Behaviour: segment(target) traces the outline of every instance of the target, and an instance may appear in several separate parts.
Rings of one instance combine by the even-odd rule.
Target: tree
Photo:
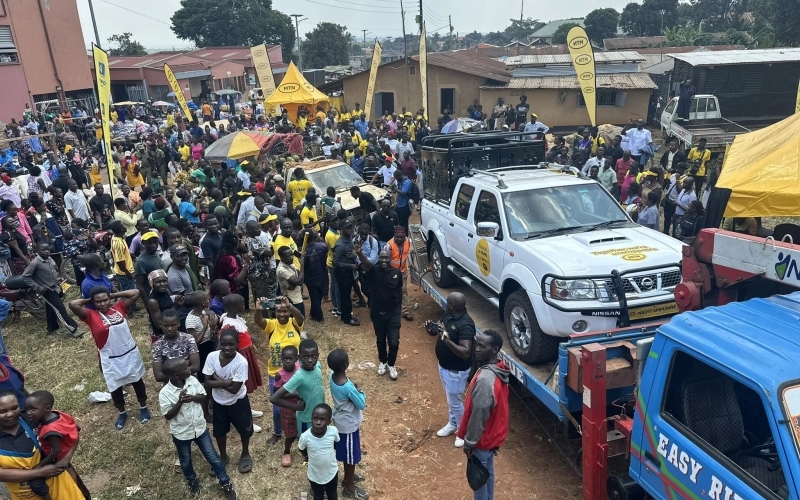
[[[180,0],[181,7],[172,15],[172,30],[178,38],[191,41],[198,47],[221,46],[250,46],[264,43],[282,46],[283,59],[286,63],[290,60],[295,42],[295,27],[290,17],[272,9],[272,0],[241,0],[230,3],[213,0]]]
[[[353,55],[363,55],[364,51],[360,44],[355,44],[355,43],[351,45],[351,51]]]
[[[314,30],[307,34],[302,46],[303,63],[305,68],[320,68],[333,65],[345,65],[349,63],[350,35],[345,26],[327,22],[322,22],[317,25]]]
[[[483,35],[474,30],[473,32],[468,34],[464,37],[468,47],[471,46],[475,46],[482,41]]]
[[[507,45],[510,41],[503,33],[498,31],[488,33],[483,37],[482,42],[493,45],[502,46]]]
[[[661,34],[662,18],[664,29],[678,25],[678,0],[644,0],[643,4],[629,3],[623,10],[620,17],[619,24],[620,28],[627,34],[633,36],[656,36]]]
[[[511,19],[511,24],[505,29],[504,34],[506,38],[510,41],[516,40],[524,43],[527,41],[527,37],[544,24],[537,20],[530,18],[522,20]]]
[[[128,32],[120,34],[116,34],[107,39],[108,41],[118,46],[115,48],[110,48],[108,52],[110,56],[145,56],[147,53],[143,45],[132,39],[132,33]]]
[[[641,5],[631,2],[624,7],[620,16],[619,26],[627,35],[634,36],[642,36],[642,27],[640,24],[640,17]]]
[[[568,33],[573,27],[580,26],[580,24],[571,22],[559,25],[553,34],[551,42],[553,44],[565,44],[566,42]]]
[[[732,28],[740,28],[741,26],[739,19],[746,9],[746,2],[742,0],[692,0],[693,13],[695,17],[695,22],[702,20],[704,26],[704,30],[710,32],[722,32]]]
[[[589,39],[597,45],[602,46],[604,39],[614,37],[617,32],[617,28],[619,21],[619,14],[614,8],[602,8],[594,10],[588,14],[584,20],[584,26]]]

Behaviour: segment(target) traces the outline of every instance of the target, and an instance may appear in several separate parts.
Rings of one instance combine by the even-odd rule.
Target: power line
[[[352,8],[347,8],[352,11],[382,14],[396,15],[401,12],[397,11],[381,11],[360,9]],[[337,7],[332,5],[312,0],[305,0],[307,2],[327,7]],[[343,0],[335,0],[344,3],[353,3],[351,2],[346,2]],[[363,4],[353,4],[355,5],[368,6]]]
[[[438,20],[438,22],[442,22],[446,21],[446,18],[436,13],[430,9],[427,5],[423,5],[423,10],[426,15],[434,20]]]
[[[102,2],[107,4],[138,15],[149,19],[166,25],[171,27],[170,23],[167,23],[162,20],[141,13],[119,5],[110,2],[106,0],[101,0]]]

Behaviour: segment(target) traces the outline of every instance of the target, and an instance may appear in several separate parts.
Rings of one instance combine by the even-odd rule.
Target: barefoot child
[[[287,382],[270,397],[271,403],[282,408],[286,408],[296,411],[300,433],[305,432],[311,425],[311,419],[313,410],[316,406],[325,402],[325,397],[322,378],[321,365],[318,361],[319,355],[318,347],[315,341],[310,339],[301,340],[299,349],[301,369],[296,371],[293,377]],[[293,398],[292,393],[299,395],[300,400],[294,404],[286,399]]]
[[[284,453],[280,464],[285,467],[290,467],[292,463],[291,456],[291,447],[298,435],[296,411],[286,408],[279,408],[280,412],[280,418],[284,439]],[[293,345],[288,345],[282,349],[282,365],[275,377],[274,386],[276,391],[279,389],[293,377],[300,365],[297,361],[298,359],[298,349]],[[298,403],[298,397],[287,397],[286,401],[293,403]]]
[[[207,398],[205,389],[191,373],[188,362],[182,358],[175,358],[164,361],[161,372],[168,377],[168,381],[158,394],[161,412],[170,424],[170,432],[178,452],[181,469],[188,484],[192,496],[200,493],[200,483],[193,468],[191,456],[191,443],[195,443],[204,457],[208,461],[222,488],[226,500],[235,500],[237,497],[223,463],[213,446],[203,414],[202,404]]]
[[[49,391],[38,391],[29,395],[26,401],[26,413],[31,422],[39,424],[38,435],[43,456],[40,462],[32,468],[40,468],[49,464],[65,467],[86,499],[91,498],[88,490],[70,463],[79,442],[79,430],[74,420],[69,414],[52,410],[54,403],[54,397]],[[50,498],[49,494],[39,496],[46,500]]]
[[[260,369],[246,321],[241,315],[244,311],[244,298],[238,294],[231,294],[224,297],[223,302],[225,308],[225,312],[220,319],[220,329],[233,328],[239,333],[239,342],[237,350],[247,361],[249,370],[246,385],[246,389],[248,394],[255,392],[258,388],[263,385]],[[252,417],[257,418],[263,415],[263,411],[252,410]],[[254,432],[261,432],[261,427],[254,425]]]
[[[283,364],[281,360],[283,348],[289,345],[299,347],[301,340],[301,331],[304,320],[302,312],[292,305],[287,297],[278,297],[279,304],[275,310],[275,319],[265,318],[264,314],[269,314],[267,298],[259,298],[255,308],[254,321],[263,331],[268,338],[270,353],[268,368],[270,387],[270,394],[274,394],[278,387],[275,382],[275,378]],[[280,440],[282,433],[282,421],[280,407],[273,405],[273,434],[267,441],[267,445],[274,445]]]
[[[313,408],[311,427],[300,436],[298,447],[308,463],[307,474],[313,494],[315,500],[323,500],[326,494],[329,500],[338,500],[338,467],[334,445],[340,440],[338,430],[331,425],[332,411],[328,404],[322,403]]]
[[[344,475],[342,495],[346,498],[354,498],[360,500],[366,500],[370,497],[366,491],[355,486],[355,467],[361,460],[360,437],[360,425],[363,419],[362,411],[366,406],[365,394],[347,377],[346,372],[349,365],[349,358],[347,352],[343,349],[336,349],[327,356],[327,365],[332,372],[330,376],[330,388],[334,405],[333,412],[334,423],[339,433],[339,439],[335,446],[337,460],[343,463],[344,469]]]
[[[236,351],[239,340],[239,333],[233,328],[226,328],[221,331],[219,341],[219,350],[210,354],[202,371],[206,377],[204,384],[207,390],[211,388],[213,403],[213,434],[217,442],[223,464],[229,463],[226,444],[231,425],[235,428],[241,437],[242,451],[238,467],[240,474],[252,471],[252,459],[249,453],[249,444],[253,431],[253,425],[250,404],[245,385],[248,375],[248,361]]]

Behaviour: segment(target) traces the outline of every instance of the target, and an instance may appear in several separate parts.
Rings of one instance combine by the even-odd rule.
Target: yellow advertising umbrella
[[[272,134],[258,131],[240,131],[233,134],[228,135],[213,143],[206,151],[204,157],[208,161],[223,161],[226,159],[236,159],[258,155],[261,149]]]
[[[264,105],[265,109],[272,106],[282,105],[289,114],[290,119],[294,120],[299,105],[305,105],[313,113],[317,104],[322,104],[327,109],[330,98],[325,94],[317,89],[306,80],[294,64],[291,62],[285,74],[283,79],[269,98],[264,101]]]

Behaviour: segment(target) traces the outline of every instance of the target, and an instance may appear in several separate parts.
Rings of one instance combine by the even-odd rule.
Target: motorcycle
[[[114,262],[111,252],[111,239],[113,235],[112,231],[105,229],[100,229],[96,223],[90,223],[91,232],[90,236],[96,243],[96,248],[88,251],[98,253],[105,265],[104,267],[106,275],[109,279],[113,280],[114,276],[113,272]],[[71,286],[77,283],[71,259],[63,258],[60,268],[60,273]],[[85,270],[82,265],[80,270]]]
[[[7,278],[4,282],[0,282],[0,297],[10,303],[10,307],[9,316],[13,322],[19,319],[21,311],[27,312],[36,319],[45,319],[46,315],[46,306],[44,298],[37,292],[27,286],[22,276],[12,276]]]

